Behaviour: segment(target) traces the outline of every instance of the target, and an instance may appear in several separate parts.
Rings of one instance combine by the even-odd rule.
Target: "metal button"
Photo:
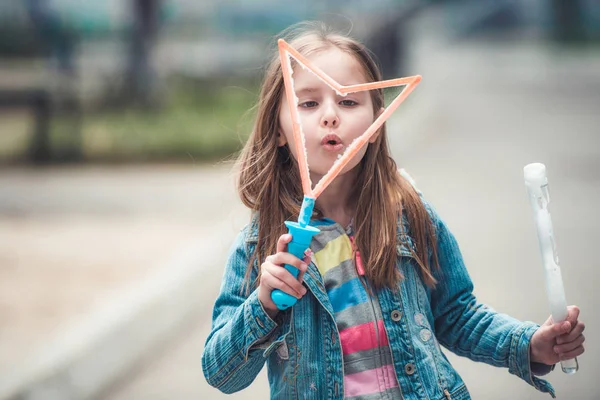
[[[416,369],[414,364],[410,363],[409,363],[405,365],[405,371],[407,375],[410,375],[414,374],[415,370]]]
[[[415,321],[418,325],[425,326],[425,318],[423,314],[421,313],[416,313],[414,317]]]
[[[396,310],[395,310],[391,312],[391,317],[394,322],[396,322],[400,321],[401,317],[402,317],[402,313],[400,311]]]
[[[420,337],[423,342],[425,342],[429,341],[432,335],[430,330],[426,329],[422,329],[420,332]]]

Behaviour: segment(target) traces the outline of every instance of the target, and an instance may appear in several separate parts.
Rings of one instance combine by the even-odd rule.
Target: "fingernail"
[[[553,349],[556,354],[559,354],[559,348],[558,347],[554,347]]]

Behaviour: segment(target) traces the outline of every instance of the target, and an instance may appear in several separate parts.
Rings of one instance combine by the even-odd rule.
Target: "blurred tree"
[[[27,0],[25,3],[39,41],[47,52],[56,59],[59,71],[66,74],[75,74],[74,59],[74,53],[77,40],[77,35],[71,27],[61,19],[58,13],[47,0]]]
[[[586,37],[583,20],[582,7],[580,0],[552,0],[552,13],[555,26],[553,32],[553,37],[560,42],[567,43],[571,43],[584,41]]]
[[[409,21],[425,8],[425,2],[414,1],[390,7],[385,16],[378,16],[378,24],[374,24],[367,34],[365,42],[366,46],[375,54],[381,68],[382,74],[384,79],[391,79],[400,76],[406,76],[408,73],[407,66],[408,62],[407,46],[410,39],[410,32]]]
[[[153,60],[160,28],[160,12],[161,0],[132,0],[131,5],[133,9],[133,24],[129,39],[129,60],[123,87],[123,98],[131,104],[147,108],[153,108],[159,105],[162,101],[158,79]]]
[[[42,120],[46,128],[38,128],[33,138],[32,151],[35,159],[50,158],[50,154],[44,154],[50,146],[50,120],[53,114],[61,114],[68,115],[68,123],[60,128],[67,131],[62,133],[70,136],[69,148],[63,148],[61,152],[51,155],[55,160],[64,161],[80,160],[82,156],[81,129],[81,108],[78,93],[78,73],[75,60],[75,53],[79,41],[79,37],[74,27],[63,18],[49,0],[27,0],[25,3],[36,34],[48,57],[55,62],[53,66],[55,79],[51,88],[51,94],[46,98],[44,90],[35,91],[34,103],[40,111],[36,112],[38,122]]]

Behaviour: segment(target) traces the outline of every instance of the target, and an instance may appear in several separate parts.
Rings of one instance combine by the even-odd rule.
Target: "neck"
[[[355,205],[351,195],[356,180],[357,172],[357,168],[354,169],[342,175],[337,176],[316,200],[315,205],[322,213],[324,217],[331,219],[340,224],[345,228],[350,224],[355,212]],[[311,176],[314,182],[318,182],[319,176]]]

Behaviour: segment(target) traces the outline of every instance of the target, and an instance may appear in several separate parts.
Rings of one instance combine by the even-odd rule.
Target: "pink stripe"
[[[378,393],[391,388],[397,387],[398,384],[392,365],[388,365],[375,369],[344,376],[344,396],[349,397],[365,395],[374,393]]]
[[[340,338],[344,355],[360,351],[376,348],[374,324],[370,322],[345,329],[340,332]]]
[[[355,263],[358,275],[364,276],[365,274],[364,265],[363,267],[362,259],[358,250],[354,242],[354,238],[353,236],[349,236],[352,246],[352,248],[355,253]]]
[[[380,346],[388,346],[389,344],[384,325],[384,321],[382,320],[378,320],[377,322],[379,334],[380,342]]]
[[[375,327],[373,322],[371,322],[355,326],[340,331],[340,338],[344,355],[350,354],[355,352],[367,350],[375,348],[379,346],[386,346],[389,344],[387,336],[385,332],[383,321],[379,320],[377,322],[379,334],[379,343],[377,343],[377,337],[375,333]]]

